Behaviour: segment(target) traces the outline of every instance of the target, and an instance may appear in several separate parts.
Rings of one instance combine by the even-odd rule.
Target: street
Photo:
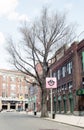
[[[53,121],[49,121],[44,119],[33,116],[28,115],[28,114],[17,112],[3,112],[5,113],[0,113],[0,130],[84,130],[81,128],[75,127],[64,124],[58,123]]]

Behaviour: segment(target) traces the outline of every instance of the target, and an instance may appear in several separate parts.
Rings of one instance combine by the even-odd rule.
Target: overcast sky
[[[77,24],[77,31],[78,41],[80,37],[80,39],[83,39],[84,35],[83,31],[84,31],[84,12],[84,0],[51,0],[0,0],[0,69],[9,69],[9,65],[4,61],[6,61],[8,57],[6,53],[5,54],[4,46],[6,45],[6,41],[5,39],[9,36],[7,35],[11,35],[15,38],[18,37],[18,28],[21,22],[25,20],[29,22],[32,21],[35,17],[39,16],[43,6],[45,6],[49,8],[53,11],[56,11],[67,12],[67,18],[70,23],[74,23],[73,22]]]

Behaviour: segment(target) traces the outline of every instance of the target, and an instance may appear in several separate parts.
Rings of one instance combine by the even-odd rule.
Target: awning
[[[73,99],[73,94],[72,93],[68,93],[70,94],[68,95],[69,99]]]
[[[81,88],[77,90],[76,93],[77,96],[84,96],[84,88]]]
[[[60,95],[58,98],[58,101],[61,101],[62,99]]]
[[[64,95],[63,98],[63,100],[67,100],[66,95]]]
[[[56,102],[56,97],[54,97],[54,102]]]

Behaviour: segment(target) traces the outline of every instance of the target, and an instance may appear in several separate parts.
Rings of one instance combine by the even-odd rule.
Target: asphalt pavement
[[[50,114],[49,113],[49,118],[44,118],[44,119],[58,122],[70,125],[78,127],[84,128],[84,116],[79,116],[71,115],[57,114],[55,115],[55,119],[52,119]],[[38,117],[42,116],[41,115],[40,111],[39,113],[38,111],[36,115],[34,116]],[[26,114],[30,115],[34,115],[34,112],[29,112]]]
[[[81,128],[65,124],[59,122],[59,123],[54,120],[56,119],[44,118],[38,118],[40,117],[40,113],[37,113],[36,117],[33,112],[28,113],[24,112],[14,112],[6,111],[8,112],[4,112],[0,113],[0,130],[83,130],[83,128]]]

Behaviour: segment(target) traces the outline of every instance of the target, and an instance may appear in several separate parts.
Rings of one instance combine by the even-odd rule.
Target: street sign
[[[55,77],[47,77],[46,80],[46,88],[57,88],[57,81]]]
[[[25,98],[23,96],[19,96],[19,99],[22,100]]]

